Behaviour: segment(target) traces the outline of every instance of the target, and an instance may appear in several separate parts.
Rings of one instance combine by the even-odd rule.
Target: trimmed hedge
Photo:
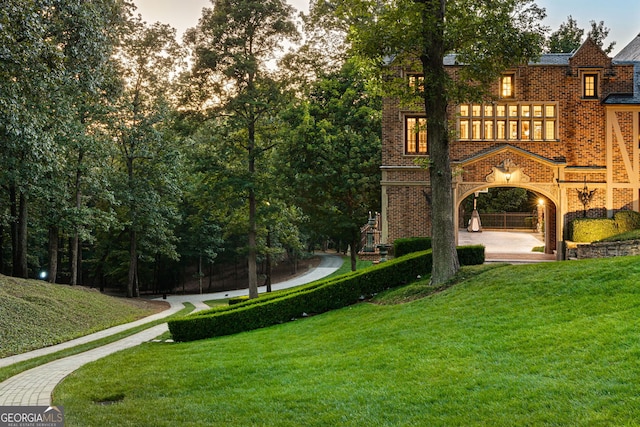
[[[618,234],[616,225],[614,219],[604,218],[578,218],[571,222],[569,241],[578,242],[591,242],[599,240]]]
[[[239,297],[234,297],[229,299],[228,304],[231,305],[239,304],[245,302],[249,300],[249,297],[247,296],[237,296]]]
[[[640,228],[640,213],[633,211],[624,210],[616,213],[613,218],[578,218],[572,221],[569,228],[569,233],[568,240],[576,242],[591,242],[603,240],[613,236]]]
[[[416,281],[417,277],[429,275],[432,267],[431,250],[411,254],[358,271],[327,280],[323,280],[298,288],[293,289],[289,292],[263,296],[246,302],[195,314],[184,318],[169,321],[169,329],[175,341],[190,341],[242,332],[285,322],[304,315],[303,313],[316,314],[350,305],[384,290]],[[462,264],[469,262],[480,263],[484,262],[484,245],[459,247],[457,251]]]
[[[614,219],[616,223],[618,229],[618,233],[623,233],[634,230],[640,229],[640,213],[638,212],[627,210],[622,210],[624,211],[619,211],[614,214]]]
[[[400,257],[406,255],[410,253],[418,252],[427,250],[432,248],[432,241],[430,237],[414,237],[410,238],[401,238],[397,239],[393,242],[394,254],[395,257]]]

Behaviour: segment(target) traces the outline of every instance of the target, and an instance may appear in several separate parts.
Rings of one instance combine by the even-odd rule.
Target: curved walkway
[[[81,353],[51,362],[23,372],[0,383],[0,406],[47,406],[51,404],[51,394],[56,385],[65,377],[83,365],[119,351],[150,341],[168,330],[167,324],[165,323],[145,330],[118,341]],[[0,360],[0,368],[9,365],[110,336],[137,326],[170,316],[183,308],[186,302],[194,304],[197,310],[210,308],[203,301],[227,298],[237,296],[248,295],[248,289],[207,294],[185,295],[169,295],[166,300],[170,305],[169,309],[138,321],[112,328],[61,344],[6,358]],[[271,289],[278,290],[298,286],[320,279],[336,271],[342,264],[342,259],[337,255],[319,254],[322,258],[318,267],[303,275],[284,282],[273,284]],[[258,292],[266,292],[265,288],[261,287]]]

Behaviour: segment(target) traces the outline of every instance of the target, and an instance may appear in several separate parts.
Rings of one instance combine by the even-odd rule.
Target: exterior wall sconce
[[[584,182],[584,186],[582,190],[577,189],[579,201],[583,204],[583,217],[587,218],[586,217],[587,213],[587,208],[591,201],[597,189],[589,190],[587,184],[585,175]]]
[[[513,181],[516,184],[530,182],[530,177],[523,172],[522,167],[513,162],[511,159],[505,159],[501,164],[492,167],[492,172],[486,176],[485,181],[492,183],[504,183],[509,184]]]

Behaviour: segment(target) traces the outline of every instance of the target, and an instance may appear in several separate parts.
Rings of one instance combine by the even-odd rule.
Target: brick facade
[[[508,70],[508,74],[513,76],[513,96],[508,99],[500,99],[500,81],[490,87],[496,103],[479,105],[468,104],[473,113],[455,106],[450,106],[449,119],[452,128],[451,157],[454,174],[453,186],[455,203],[454,216],[457,222],[461,202],[469,195],[489,187],[521,187],[539,195],[545,202],[547,249],[549,253],[560,246],[565,226],[573,219],[583,215],[584,207],[577,194],[586,186],[595,192],[586,212],[591,217],[611,215],[621,209],[639,210],[640,182],[640,36],[614,58],[610,58],[589,38],[574,54],[545,54],[538,62]],[[430,191],[428,172],[415,164],[418,156],[405,154],[405,117],[422,113],[420,107],[402,107],[397,99],[385,99],[383,107],[382,189],[383,241],[392,242],[399,237],[422,236],[431,234],[429,199]],[[588,79],[595,80],[595,95],[586,90]],[[457,66],[445,62],[448,71],[455,78]],[[500,119],[497,105],[505,105],[508,112]],[[507,128],[507,137],[497,131],[499,126]]]

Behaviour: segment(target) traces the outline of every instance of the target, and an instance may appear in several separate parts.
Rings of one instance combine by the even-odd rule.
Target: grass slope
[[[59,343],[119,324],[125,323],[153,313],[155,309],[151,304],[140,301],[120,299],[104,295],[96,291],[80,287],[73,287],[61,285],[52,285],[41,281],[17,279],[0,275],[0,358]]]
[[[388,305],[365,303],[295,322],[233,336],[180,344],[146,344],[91,364],[69,376],[54,392],[54,404],[64,406],[68,426],[152,425],[157,426],[362,426],[401,425],[405,426],[636,425],[640,415],[640,257],[579,261],[474,270],[474,278],[416,301],[414,289],[399,298],[414,301],[388,306],[393,298],[382,297]]]

